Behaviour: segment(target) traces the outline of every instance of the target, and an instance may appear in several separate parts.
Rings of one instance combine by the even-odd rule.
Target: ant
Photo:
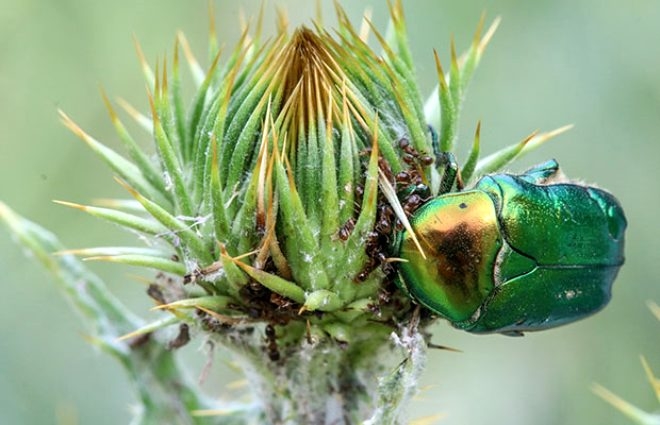
[[[271,361],[275,362],[279,361],[281,357],[278,346],[277,341],[277,337],[275,327],[271,324],[267,324],[265,328],[266,344],[267,342],[266,349],[268,356]]]

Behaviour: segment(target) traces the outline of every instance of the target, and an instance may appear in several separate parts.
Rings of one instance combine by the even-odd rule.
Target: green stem
[[[86,268],[83,263],[71,255],[52,255],[65,249],[52,233],[16,214],[0,201],[0,221],[4,222],[19,242],[55,276],[58,286],[80,313],[94,343],[117,358],[126,370],[137,391],[142,406],[134,423],[147,425],[156,424],[193,424],[228,423],[245,424],[253,414],[253,408],[239,406],[228,409],[229,414],[220,418],[203,418],[192,415],[195,410],[219,406],[212,403],[185,379],[176,363],[173,352],[168,350],[166,341],[156,338],[154,334],[144,335],[130,341],[123,341],[120,337],[142,326],[143,322],[110,293],[102,280]]]
[[[418,378],[424,366],[426,347],[422,336],[416,329],[408,336],[395,337],[393,342],[374,342],[373,338],[348,344],[337,341],[313,326],[311,330],[294,342],[282,344],[277,348],[280,359],[275,361],[271,356],[263,333],[252,327],[250,332],[233,330],[213,335],[216,341],[233,352],[236,361],[245,373],[260,410],[260,423],[290,425],[306,423],[342,425],[363,424],[403,424],[401,416],[416,389]],[[295,334],[297,330],[284,328],[282,334]],[[410,334],[407,329],[402,329],[402,335]],[[370,329],[364,333],[373,335]]]

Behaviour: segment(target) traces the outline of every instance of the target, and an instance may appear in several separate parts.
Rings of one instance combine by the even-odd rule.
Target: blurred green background
[[[516,171],[550,157],[558,158],[566,174],[609,189],[619,197],[628,215],[627,261],[615,286],[612,304],[598,316],[574,325],[519,338],[468,335],[439,322],[434,331],[434,342],[460,349],[462,353],[431,351],[421,393],[410,406],[411,419],[444,412],[443,424],[624,424],[628,421],[589,391],[595,381],[646,409],[658,407],[638,359],[642,353],[660,375],[660,325],[646,308],[646,300],[660,301],[660,183],[660,2],[656,0],[452,1],[404,1],[422,91],[427,95],[435,84],[432,49],[436,47],[447,64],[450,34],[455,36],[459,50],[467,46],[483,10],[490,20],[499,15],[504,19],[471,84],[462,120],[462,142],[470,141],[477,120],[482,119],[482,149],[486,154],[520,139],[535,129],[548,130],[572,122],[576,128],[514,165]],[[171,50],[176,29],[184,30],[200,57],[206,57],[207,6],[205,1],[142,0],[99,2],[82,0],[0,0],[0,198],[19,212],[53,230],[71,247],[133,243],[133,237],[94,219],[51,203],[52,198],[85,203],[96,197],[123,196],[109,172],[88,149],[58,123],[56,108],[62,108],[98,139],[119,146],[97,91],[98,85],[146,110],[146,96],[130,35],[137,35],[151,63]],[[0,235],[0,424],[127,424],[134,395],[117,363],[85,342],[84,328],[43,270],[26,258],[2,228]],[[130,276],[135,271],[97,263],[93,267],[128,305],[149,316],[145,287]],[[261,1],[215,1],[219,37],[230,47],[237,40],[239,8],[254,16]],[[345,5],[357,25],[364,6],[373,8],[373,20],[384,30],[387,15],[386,2],[371,0]],[[315,14],[313,1],[277,1],[288,12],[292,25],[308,22]],[[201,364],[205,356],[196,342],[187,347],[186,358]],[[272,2],[267,7],[266,32],[273,34],[274,9]],[[323,2],[327,24],[334,22],[331,3]],[[227,369],[220,358],[216,368]]]

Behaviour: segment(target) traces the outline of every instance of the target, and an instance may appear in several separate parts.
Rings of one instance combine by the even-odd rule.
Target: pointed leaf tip
[[[501,17],[499,16],[494,19],[494,20],[479,43],[478,48],[480,55],[485,49],[491,40],[495,33],[501,22]]]
[[[474,47],[478,46],[481,40],[481,36],[485,23],[486,14],[484,10],[480,16],[480,18],[474,33],[472,43]]]
[[[446,91],[448,90],[448,87],[444,71],[437,51],[436,49],[433,49],[437,75],[441,90]]]
[[[133,39],[136,52],[140,66],[142,69],[144,77],[148,85],[153,86],[155,80],[155,76],[153,71],[149,65],[145,57],[144,53],[137,37],[134,33],[133,35]]]
[[[654,316],[660,321],[660,306],[656,303],[653,301],[648,301],[647,304],[648,308],[649,308]]]
[[[57,111],[60,117],[61,122],[63,123],[65,127],[69,129],[75,135],[84,141],[87,141],[90,136],[68,116],[62,109],[58,109]]]
[[[125,181],[119,177],[115,176],[114,179],[121,187],[128,191],[131,195],[137,199],[143,199],[143,197],[132,187]]]
[[[52,200],[53,203],[77,209],[84,211],[87,207],[81,204],[74,203],[72,202],[57,200]]]
[[[656,418],[652,415],[644,411],[620,397],[606,388],[598,384],[593,384],[591,388],[593,392],[622,413],[629,418],[641,424],[649,424],[649,425],[657,423],[657,416]]]
[[[653,371],[644,356],[640,356],[640,359],[645,372],[647,378],[653,389],[657,399],[660,401],[660,380],[654,375]]]
[[[190,70],[196,83],[197,87],[201,86],[205,78],[205,74],[202,68],[197,60],[194,55],[191,48],[185,35],[182,31],[178,31],[177,35],[184,54],[185,59],[188,63]]]
[[[110,117],[111,120],[115,125],[119,119],[114,108],[103,87],[103,86],[99,85],[99,89],[104,105],[105,105]]]

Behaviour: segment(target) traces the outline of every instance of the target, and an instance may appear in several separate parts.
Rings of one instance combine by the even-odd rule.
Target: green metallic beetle
[[[611,297],[611,286],[624,260],[623,253],[626,220],[621,206],[613,196],[604,190],[562,180],[557,161],[550,160],[519,175],[499,174],[483,176],[471,190],[443,194],[431,200],[415,211],[409,220],[426,257],[419,251],[410,232],[402,232],[397,239],[395,253],[403,260],[398,267],[399,283],[416,301],[461,329],[477,333],[497,332],[509,335],[520,335],[525,331],[541,330],[565,324],[591,315],[605,306]]]

